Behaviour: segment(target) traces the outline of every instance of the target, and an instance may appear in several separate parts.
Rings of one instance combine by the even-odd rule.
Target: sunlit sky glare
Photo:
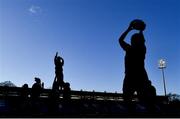
[[[145,65],[149,78],[156,88],[158,96],[164,94],[162,77],[162,73],[160,69],[158,69],[158,60],[162,58],[166,60],[166,69],[164,70],[167,89],[167,93],[175,93],[180,94],[180,13],[180,0],[0,0],[0,82],[11,80],[16,85],[21,87],[25,82],[31,87],[34,82],[34,77],[40,77],[46,88],[51,87],[55,76],[54,69],[55,68],[53,60],[56,53],[58,51],[65,61],[64,67],[64,82],[70,82],[72,90],[103,91],[112,92],[118,91],[117,92],[122,93],[122,88],[124,76],[124,52],[118,44],[118,38],[127,28],[130,22],[134,19],[142,19],[147,25],[144,34],[146,41],[147,52],[145,61]],[[130,40],[130,36],[137,31],[133,30],[126,39],[128,43]]]

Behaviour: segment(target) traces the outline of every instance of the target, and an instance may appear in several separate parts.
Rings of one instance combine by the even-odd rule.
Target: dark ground
[[[45,90],[42,94],[40,99],[36,101],[32,101],[30,97],[23,101],[19,95],[19,93],[21,89],[19,88],[13,89],[15,88],[8,89],[0,88],[0,117],[55,117],[157,117],[155,118],[162,117],[180,117],[180,103],[178,102],[166,102],[168,101],[164,99],[166,98],[161,97],[161,100],[159,99],[156,104],[153,105],[153,110],[149,111],[148,109],[148,105],[144,103],[136,101],[134,101],[129,105],[125,104],[121,97],[122,95],[123,94],[111,93],[90,92],[76,91],[72,91],[71,94],[71,99],[67,101],[68,100],[63,100],[63,99],[60,95],[60,97],[57,101],[51,100],[47,97],[47,96],[50,91],[51,90]]]

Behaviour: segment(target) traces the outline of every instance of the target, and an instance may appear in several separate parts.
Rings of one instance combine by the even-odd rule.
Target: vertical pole
[[[166,95],[166,85],[165,81],[164,70],[163,69],[165,68],[162,68],[162,72],[163,78],[164,87],[165,97]]]

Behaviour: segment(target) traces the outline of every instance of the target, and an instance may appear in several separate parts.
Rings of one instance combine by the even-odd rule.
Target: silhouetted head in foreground
[[[24,84],[22,87],[23,89],[27,89],[28,88],[28,84]]]
[[[41,82],[40,78],[35,77],[36,84],[37,83],[41,83]]]
[[[66,82],[64,85],[64,87],[70,87],[70,83]]]
[[[60,55],[59,57],[58,55],[57,60],[60,61],[61,59]]]

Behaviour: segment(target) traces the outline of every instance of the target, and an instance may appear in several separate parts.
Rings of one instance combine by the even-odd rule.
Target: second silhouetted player
[[[58,89],[59,91],[59,87],[61,91],[62,90],[64,83],[63,78],[64,78],[63,74],[63,70],[64,60],[62,57],[58,56],[58,52],[57,52],[54,58],[55,70],[55,77],[54,81],[53,86],[54,89]]]

